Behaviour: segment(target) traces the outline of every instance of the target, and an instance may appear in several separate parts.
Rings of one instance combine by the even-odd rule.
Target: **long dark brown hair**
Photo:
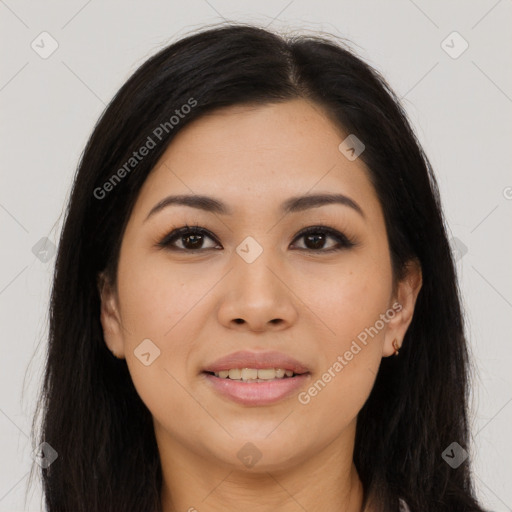
[[[49,339],[44,378],[33,426],[34,447],[46,441],[59,455],[49,467],[40,469],[46,507],[49,512],[134,511],[160,511],[161,467],[150,413],[136,392],[124,360],[115,359],[106,347],[100,322],[100,303],[96,277],[103,271],[115,282],[120,245],[130,213],[143,183],[176,134],[190,122],[215,109],[242,103],[260,105],[300,98],[322,107],[332,120],[366,144],[361,156],[383,208],[395,279],[399,279],[408,261],[416,257],[422,265],[423,285],[398,358],[383,358],[373,390],[358,416],[354,460],[365,490],[365,501],[380,511],[398,511],[398,497],[404,498],[413,512],[483,512],[475,497],[470,474],[470,458],[454,469],[442,459],[442,453],[454,440],[469,452],[468,417],[469,362],[459,291],[436,180],[397,96],[378,72],[360,59],[347,43],[329,34],[285,36],[245,24],[225,24],[190,34],[153,55],[122,86],[96,124],[79,163],[59,243],[49,311]],[[154,148],[118,181],[112,178],[156,129],[192,100],[196,102],[176,125],[162,129]],[[40,427],[34,426],[41,415]]]

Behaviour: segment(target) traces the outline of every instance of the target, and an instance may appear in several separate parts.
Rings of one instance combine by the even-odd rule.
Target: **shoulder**
[[[410,509],[404,500],[400,498],[399,501],[399,511],[402,512],[410,512]]]

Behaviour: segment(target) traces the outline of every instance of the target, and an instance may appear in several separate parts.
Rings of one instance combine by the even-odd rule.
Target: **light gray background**
[[[510,321],[512,314],[512,182],[510,146],[512,142],[512,0],[453,1],[399,0],[393,1],[299,0],[249,1],[219,0],[157,1],[85,0],[36,2],[0,0],[0,30],[2,45],[0,104],[2,108],[0,214],[2,249],[0,271],[1,354],[0,361],[0,511],[41,510],[38,482],[31,490],[27,504],[23,502],[33,450],[29,436],[37,386],[40,380],[47,332],[47,308],[54,257],[44,263],[31,249],[44,236],[56,243],[61,226],[62,214],[78,159],[97,118],[108,101],[139,64],[164,45],[203,25],[228,19],[252,22],[278,30],[325,30],[352,40],[361,57],[382,72],[402,99],[439,181],[447,221],[460,257],[457,264],[466,311],[469,340],[478,371],[474,381],[472,430],[475,479],[483,504],[493,511],[512,511],[512,443],[510,433],[512,421],[512,394]],[[469,48],[456,59],[448,55],[440,44],[455,30],[468,42]],[[30,47],[33,41],[42,46],[39,35],[46,30],[60,46],[45,60]],[[462,47],[454,38],[446,40],[454,52]]]

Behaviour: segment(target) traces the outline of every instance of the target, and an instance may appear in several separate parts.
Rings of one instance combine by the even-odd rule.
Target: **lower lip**
[[[298,375],[294,377],[273,380],[268,382],[258,382],[252,383],[216,377],[215,375],[204,373],[206,378],[217,392],[233,401],[243,405],[256,406],[268,405],[285,399],[299,390],[309,378],[309,373]]]

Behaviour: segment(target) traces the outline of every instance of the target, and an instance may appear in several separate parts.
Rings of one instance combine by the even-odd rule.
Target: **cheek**
[[[200,408],[189,407],[191,402],[190,396],[183,387],[188,377],[190,355],[194,350],[201,328],[197,315],[203,313],[200,300],[207,290],[209,284],[199,280],[194,287],[187,287],[187,279],[173,268],[169,265],[140,265],[133,259],[126,259],[119,268],[118,286],[121,299],[121,312],[126,328],[124,333],[126,362],[134,385],[140,398],[158,421],[179,416],[190,424],[196,421],[201,412]],[[141,350],[143,339],[149,353],[149,365],[144,364]]]
[[[324,282],[323,294],[319,293],[320,287],[314,286],[314,293],[323,322],[329,327],[329,332],[322,338],[320,347],[322,363],[317,369],[310,385],[298,399],[310,418],[317,418],[316,428],[323,430],[325,434],[334,435],[355,418],[367,399],[372,389],[382,356],[382,343],[387,323],[382,320],[382,314],[389,320],[392,316],[386,316],[392,287],[391,272],[386,263],[367,256],[358,256],[343,270],[331,273],[331,279]]]
[[[331,343],[333,348],[341,349],[348,344],[362,332],[374,325],[387,310],[392,289],[391,270],[387,268],[385,264],[378,264],[370,258],[363,256],[354,258],[345,267],[335,270],[331,269],[330,274],[321,280],[310,280],[308,289],[304,291],[307,297],[312,300],[312,309],[317,312],[330,334],[326,337]]]
[[[177,278],[181,274],[168,265],[141,263],[134,254],[120,260],[118,280],[121,314],[123,320],[125,353],[126,361],[135,386],[141,397],[149,407],[149,402],[164,396],[169,390],[177,385],[173,377],[182,383],[186,372],[186,364],[193,349],[199,326],[196,322],[192,322],[199,301],[206,285],[187,289],[185,277]]]
[[[187,314],[193,309],[207,289],[207,280],[198,280],[188,275],[186,269],[179,268],[165,261],[157,262],[139,261],[135,256],[120,264],[119,279],[119,292],[121,299],[121,310],[124,322],[133,338],[145,337],[158,339],[162,343],[172,337],[174,331],[187,321]]]
[[[319,374],[312,380],[310,385],[299,395],[298,400],[303,411],[299,414],[307,423],[310,434],[315,434],[324,439],[334,439],[350,424],[354,421],[368,398],[373,387],[380,359],[372,350],[365,353],[361,352],[350,361],[345,361],[345,365],[338,361],[339,367],[334,363],[325,368],[325,372]]]

